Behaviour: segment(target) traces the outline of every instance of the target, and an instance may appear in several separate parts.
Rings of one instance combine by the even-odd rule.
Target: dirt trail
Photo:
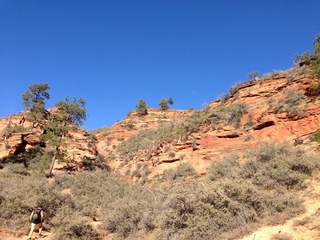
[[[8,234],[4,232],[0,231],[0,240],[26,240],[28,239],[28,235],[23,235],[19,237],[16,237]],[[45,231],[42,231],[42,235],[44,235],[44,237],[40,238],[36,238],[38,234],[37,232],[34,232],[33,237],[33,239],[42,240],[40,239],[47,240],[52,240],[53,236],[53,234],[49,232]]]
[[[270,226],[263,227],[259,229],[253,233],[241,239],[242,240],[266,240],[270,239],[274,235],[278,235],[278,239],[289,239],[289,238],[281,238],[280,236],[288,235],[288,237],[291,236],[291,240],[320,240],[320,178],[315,178],[311,181],[307,191],[302,192],[304,195],[302,196],[305,200],[304,204],[306,212],[297,217],[291,219],[287,221],[282,225]]]

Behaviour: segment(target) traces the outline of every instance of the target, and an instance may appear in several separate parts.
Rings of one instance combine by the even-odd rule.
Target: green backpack
[[[35,210],[34,210],[32,218],[34,221],[39,221],[40,223],[41,219],[41,210],[37,210],[39,209]]]

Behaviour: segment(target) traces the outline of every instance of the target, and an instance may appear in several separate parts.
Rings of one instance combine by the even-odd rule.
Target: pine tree
[[[168,104],[173,105],[173,103],[174,103],[172,98],[167,99],[163,98],[162,98],[159,104],[160,108],[160,110],[168,110],[169,108]]]
[[[29,87],[29,91],[28,91],[22,95],[23,99],[23,104],[30,112],[30,119],[33,121],[34,125],[40,126],[43,132],[40,137],[41,142],[46,143],[44,144],[52,150],[52,158],[49,172],[49,176],[52,175],[52,169],[57,158],[62,161],[66,161],[66,151],[63,150],[64,138],[69,137],[69,132],[76,126],[82,125],[86,119],[87,116],[85,104],[86,104],[85,100],[80,97],[79,101],[75,98],[72,100],[67,96],[64,101],[59,101],[56,105],[57,110],[52,113],[47,112],[45,109],[45,99],[49,99],[49,95],[47,91],[51,88],[46,84],[34,84]]]
[[[136,111],[139,116],[143,116],[148,114],[147,109],[146,103],[144,99],[140,99],[136,106]]]
[[[27,118],[33,123],[33,127],[36,127],[36,125],[43,125],[46,118],[47,118],[48,114],[46,110],[45,109],[46,100],[50,99],[50,95],[47,91],[51,88],[46,83],[42,83],[40,84],[33,84],[29,86],[29,91],[27,91],[22,95],[23,101],[23,106],[28,110],[27,114]]]
[[[160,108],[160,110],[168,110],[169,108],[167,99],[163,98],[162,98],[159,104]]]

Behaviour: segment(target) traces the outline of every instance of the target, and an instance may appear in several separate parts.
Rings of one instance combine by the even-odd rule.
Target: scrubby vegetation
[[[287,113],[287,116],[290,118],[298,117],[299,118],[303,117],[304,115],[303,109],[299,106],[302,101],[306,99],[306,97],[303,93],[299,92],[296,92],[292,90],[289,90],[286,95],[284,99],[280,100],[277,104],[275,108],[275,112],[278,113]]]
[[[122,158],[127,161],[132,160],[138,151],[146,151],[146,158],[153,151],[159,147],[160,143],[165,142],[174,142],[180,140],[185,140],[193,133],[199,131],[200,127],[206,126],[209,128],[219,128],[223,124],[232,125],[236,128],[240,127],[240,122],[242,115],[248,112],[248,106],[242,102],[228,106],[222,106],[218,109],[214,110],[207,108],[199,111],[195,111],[192,115],[186,118],[177,120],[168,124],[161,124],[156,130],[147,130],[141,131],[120,145],[117,150]]]
[[[301,211],[300,205],[301,201],[297,196],[296,192],[306,187],[306,179],[311,176],[313,171],[319,168],[320,159],[310,156],[299,147],[291,148],[284,145],[278,145],[271,143],[266,143],[242,156],[235,153],[228,155],[223,159],[214,162],[206,178],[196,178],[196,173],[191,165],[183,163],[175,170],[166,173],[160,181],[154,179],[144,187],[126,183],[105,170],[90,171],[71,175],[65,173],[57,174],[53,181],[49,181],[31,164],[27,167],[20,163],[3,162],[3,171],[0,175],[0,221],[2,225],[15,233],[27,232],[29,227],[28,217],[33,207],[38,204],[42,204],[46,214],[46,228],[55,228],[55,239],[101,239],[103,235],[112,233],[114,239],[222,239],[226,234],[235,238],[248,231],[256,223],[267,217],[274,223],[279,223],[280,219],[285,219]],[[97,229],[90,223],[94,219],[102,220],[103,224]],[[192,181],[183,180],[192,176]]]

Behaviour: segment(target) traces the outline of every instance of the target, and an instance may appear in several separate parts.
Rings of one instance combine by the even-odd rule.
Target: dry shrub
[[[99,239],[99,236],[89,223],[89,218],[96,217],[103,221],[102,230],[106,234],[111,232],[114,239],[202,239],[207,240],[224,239],[220,236],[233,236],[238,239],[257,223],[264,221],[273,224],[281,223],[302,211],[301,202],[298,197],[297,191],[303,189],[305,180],[313,171],[319,167],[319,158],[313,158],[307,155],[298,147],[292,149],[284,145],[264,144],[247,154],[245,160],[240,161],[238,155],[229,155],[212,166],[208,179],[195,178],[193,181],[155,182],[147,188],[127,183],[104,170],[90,171],[71,175],[65,174],[57,174],[51,183],[42,175],[35,170],[25,169],[22,164],[13,166],[7,163],[3,164],[5,169],[0,176],[0,218],[1,226],[11,227],[12,231],[19,229],[29,230],[28,216],[35,205],[43,204],[46,215],[46,225],[55,229],[56,239]],[[176,177],[186,177],[194,174],[193,168],[187,164],[182,164],[173,172]],[[9,165],[11,170],[7,170]]]
[[[191,164],[187,163],[180,163],[176,169],[173,169],[165,170],[163,175],[166,180],[175,180],[179,178],[184,178],[192,176],[196,176],[197,174],[194,168]]]
[[[240,170],[239,157],[237,154],[231,153],[223,158],[223,160],[214,162],[208,174],[208,178],[212,181],[214,181],[220,179],[224,177],[231,178],[238,177],[239,171]]]
[[[54,238],[56,240],[66,240],[64,239],[73,240],[85,240],[90,239],[95,240],[100,239],[98,234],[96,230],[92,226],[87,219],[83,217],[80,213],[73,210],[67,207],[62,207],[58,213],[53,220],[52,223],[55,229],[55,233]]]
[[[294,227],[307,225],[308,223],[312,222],[312,219],[310,217],[306,217],[300,220],[295,220],[292,225]]]

